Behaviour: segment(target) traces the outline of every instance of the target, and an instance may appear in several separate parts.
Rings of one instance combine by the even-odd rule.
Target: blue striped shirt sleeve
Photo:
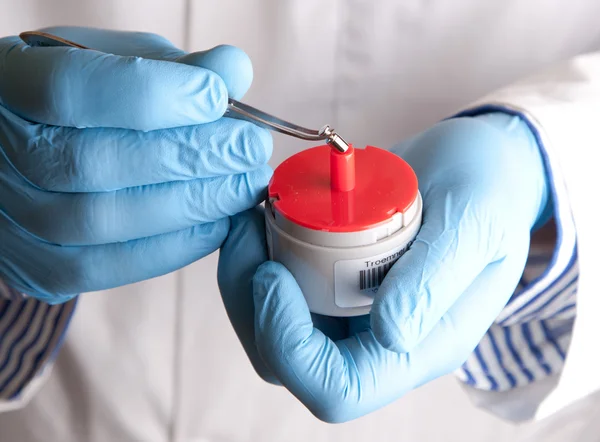
[[[42,376],[54,360],[63,341],[71,318],[76,306],[77,298],[61,305],[51,305],[23,295],[10,288],[0,280],[0,410],[5,405],[22,398],[33,381]]]

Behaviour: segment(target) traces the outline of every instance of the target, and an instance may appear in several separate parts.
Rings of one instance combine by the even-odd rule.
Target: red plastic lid
[[[354,189],[350,191],[331,190],[330,165],[331,146],[325,145],[305,150],[294,155],[279,165],[276,169],[269,185],[269,195],[277,212],[298,225],[315,230],[335,232],[350,232],[370,229],[388,221],[396,212],[404,213],[416,200],[418,193],[418,182],[414,171],[404,160],[385,150],[370,146],[363,149],[354,149],[355,161],[355,182]]]

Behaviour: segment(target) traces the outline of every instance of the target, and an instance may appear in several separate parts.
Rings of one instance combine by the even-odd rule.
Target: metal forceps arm
[[[230,98],[228,101],[228,107],[224,116],[241,120],[248,121],[264,128],[278,132],[297,138],[310,141],[325,141],[334,148],[343,153],[349,149],[349,145],[331,128],[327,125],[319,130],[308,129],[283,120],[240,102]],[[31,46],[67,46],[82,49],[89,49],[89,48],[68,40],[43,32],[32,31],[20,33],[20,38],[26,43]]]
[[[324,140],[334,148],[343,153],[349,149],[349,145],[332,129],[327,125],[319,130],[308,129],[283,120],[240,102],[230,98],[228,107],[225,116],[251,122],[259,126],[278,132],[297,138],[310,141],[320,141]]]

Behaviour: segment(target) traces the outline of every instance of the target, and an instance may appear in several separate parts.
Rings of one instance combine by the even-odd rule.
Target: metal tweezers
[[[264,128],[288,135],[297,138],[310,141],[323,141],[344,154],[350,147],[328,124],[319,130],[314,130],[299,126],[276,117],[245,104],[233,99],[229,98],[228,103],[228,107],[224,116],[251,122]],[[48,33],[33,31],[20,33],[20,38],[26,43],[31,46],[45,47],[66,46],[82,49],[91,49],[84,46]]]

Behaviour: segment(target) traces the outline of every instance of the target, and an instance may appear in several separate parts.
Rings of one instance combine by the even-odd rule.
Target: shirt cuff
[[[23,402],[23,397],[31,397],[31,388],[39,386],[40,382],[35,382],[45,375],[53,363],[64,340],[71,319],[76,307],[77,297],[61,305],[51,305],[33,298],[24,297],[12,289],[6,290],[6,284],[0,283],[0,411],[12,408],[11,404]]]

